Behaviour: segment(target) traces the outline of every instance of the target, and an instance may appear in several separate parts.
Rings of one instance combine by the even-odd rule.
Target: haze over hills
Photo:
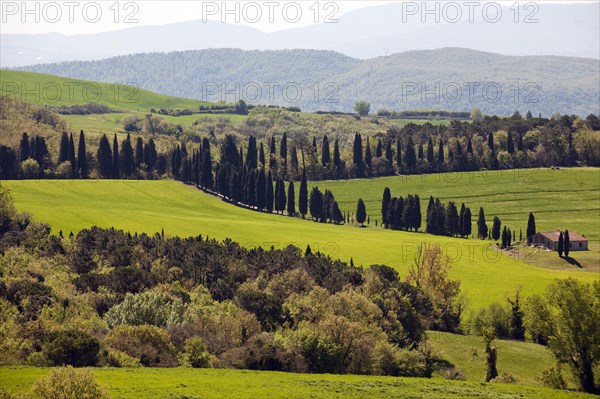
[[[19,69],[81,79],[113,83],[129,83],[164,94],[210,101],[235,101],[243,99],[250,103],[268,105],[297,106],[306,111],[351,111],[356,100],[370,101],[372,113],[383,107],[392,110],[423,109],[439,109],[463,111],[478,107],[489,114],[510,115],[516,110],[548,116],[555,112],[584,115],[600,113],[598,90],[600,83],[600,67],[598,60],[587,58],[548,56],[509,56],[458,48],[446,48],[437,50],[412,51],[364,60],[355,59],[332,51],[303,50],[247,51],[236,49],[212,49],[196,51],[127,55],[96,61],[70,62],[32,66]]]
[[[415,15],[406,15],[400,3],[364,8],[341,16],[338,23],[316,25],[266,33],[252,27],[197,20],[158,26],[141,26],[118,31],[94,34],[66,36],[59,34],[2,34],[0,47],[2,68],[74,60],[95,60],[134,53],[194,50],[212,48],[238,48],[246,50],[275,50],[299,48],[336,51],[355,58],[366,59],[411,50],[434,49],[446,47],[459,47],[510,55],[555,55],[600,58],[600,4],[538,4],[539,9],[521,9],[518,16],[509,8],[503,6],[500,21],[493,23],[483,17],[482,7],[474,10],[472,23],[466,10],[462,10],[462,17],[455,23],[449,22],[453,17],[452,12],[440,10],[439,24],[432,15],[426,16],[424,24],[420,12]]]

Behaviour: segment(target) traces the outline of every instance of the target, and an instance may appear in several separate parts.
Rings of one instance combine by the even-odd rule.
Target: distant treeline
[[[377,111],[377,116],[388,117],[391,119],[409,119],[430,120],[434,119],[449,120],[471,120],[471,112],[446,111],[436,110],[424,110],[402,111],[392,111],[385,109],[381,109]]]

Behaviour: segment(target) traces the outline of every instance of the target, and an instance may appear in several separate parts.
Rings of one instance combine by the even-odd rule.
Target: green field
[[[161,107],[177,109],[196,109],[201,105],[210,105],[211,103],[159,94],[138,88],[133,85],[113,84],[88,81],[36,73],[5,70],[0,70],[0,95],[11,95],[16,96],[22,101],[38,105],[67,106],[94,103],[102,104],[116,110],[139,111],[145,111],[153,107]]]
[[[173,181],[59,181],[44,180],[40,181],[7,181],[3,183],[11,190],[17,209],[31,213],[38,220],[49,223],[56,234],[61,229],[65,235],[93,225],[119,228],[135,232],[156,233],[163,229],[167,235],[187,236],[200,234],[219,239],[230,238],[248,247],[259,246],[281,248],[291,244],[304,248],[309,244],[312,249],[348,261],[352,258],[356,264],[368,265],[380,263],[396,267],[403,278],[412,262],[418,245],[423,242],[438,243],[453,262],[452,276],[461,280],[463,290],[471,308],[479,308],[495,301],[502,301],[505,296],[521,286],[525,295],[541,292],[554,278],[574,277],[590,282],[599,278],[598,274],[573,267],[569,270],[550,270],[528,265],[514,258],[500,255],[485,242],[371,228],[365,229],[349,226],[336,226],[246,210],[229,204],[189,186]]]
[[[425,212],[430,195],[438,197],[444,202],[455,201],[459,207],[462,202],[471,208],[473,216],[473,230],[475,234],[479,207],[484,207],[487,222],[490,227],[494,215],[498,215],[503,224],[515,230],[518,236],[521,227],[525,235],[529,212],[534,212],[538,232],[559,229],[567,229],[578,232],[597,244],[600,240],[600,168],[564,168],[557,170],[546,168],[530,169],[487,171],[386,177],[370,179],[359,179],[339,181],[326,181],[311,183],[318,186],[321,190],[328,189],[332,191],[342,210],[355,212],[357,197],[362,196],[373,223],[375,218],[381,220],[381,200],[385,187],[390,187],[393,196],[416,194],[420,195],[422,212]]]
[[[478,398],[501,399],[531,399],[592,398],[592,395],[533,387],[495,383],[487,384],[476,382],[452,381],[437,379],[403,378],[344,375],[319,375],[215,369],[102,369],[98,368],[93,371],[101,385],[105,386],[112,399],[200,399],[280,399],[298,399],[302,398],[321,399],[379,399],[459,399]],[[13,367],[0,369],[0,384],[12,392],[20,392],[27,391],[35,380],[48,374],[50,370],[42,368]]]

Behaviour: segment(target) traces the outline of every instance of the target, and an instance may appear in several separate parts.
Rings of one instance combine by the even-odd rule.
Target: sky
[[[97,0],[93,1],[65,0],[36,0],[22,1],[0,0],[0,34],[13,33],[28,34],[56,32],[66,35],[87,34],[124,29],[139,26],[158,25],[193,20],[213,20],[250,26],[265,32],[271,32],[305,26],[317,23],[333,22],[343,14],[363,8],[393,2],[389,0],[382,1],[344,0],[333,1],[327,0],[315,0],[277,1],[273,0],[257,1],[244,0],[240,1],[227,0],[205,1],[169,1],[153,0],[135,1]],[[563,1],[537,1],[537,3],[574,3]],[[496,1],[507,6],[515,4],[516,0],[506,2]],[[422,0],[413,2],[421,5]],[[460,4],[465,1],[456,1]]]

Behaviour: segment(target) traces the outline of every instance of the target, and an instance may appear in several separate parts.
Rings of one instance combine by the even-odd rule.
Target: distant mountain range
[[[261,50],[304,49],[331,50],[359,59],[367,59],[412,50],[434,49],[448,47],[459,47],[510,55],[555,55],[600,58],[600,4],[537,4],[538,8],[524,9],[524,3],[519,3],[521,8],[515,24],[515,10],[503,7],[501,20],[496,23],[487,22],[483,17],[481,4],[474,12],[474,22],[470,23],[467,9],[462,9],[462,18],[456,23],[449,22],[450,12],[438,24],[433,16],[428,16],[424,24],[419,15],[408,16],[404,24],[402,4],[398,3],[364,8],[341,16],[338,23],[316,25],[268,33],[246,26],[227,24],[214,21],[193,21],[157,26],[143,26],[105,33],[67,36],[59,34],[2,34],[0,42],[0,66],[4,68],[42,63],[81,60],[94,60],[135,53],[195,50],[211,48],[237,48],[245,50]],[[539,21],[535,23],[524,23],[528,16]]]
[[[584,115],[591,113],[600,114],[600,61],[590,58],[547,56],[509,56],[458,48],[446,48],[435,50],[411,51],[364,60],[357,59],[331,51],[304,50],[244,51],[237,49],[213,49],[194,51],[127,55],[96,61],[70,62],[32,66],[18,69],[86,80],[135,84],[142,88],[168,95],[211,101],[223,100],[229,102],[243,99],[250,103],[269,105],[298,106],[305,111],[351,111],[356,101],[363,100],[370,102],[372,113],[383,107],[391,110],[436,109],[467,111],[479,106],[484,113],[505,115],[512,114],[515,110],[548,116],[555,112]]]

